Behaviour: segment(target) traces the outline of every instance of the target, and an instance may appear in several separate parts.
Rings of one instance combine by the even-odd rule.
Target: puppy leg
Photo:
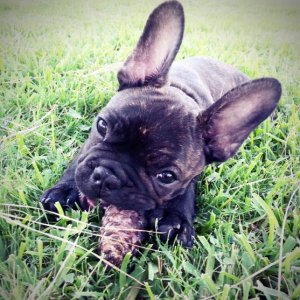
[[[57,210],[55,206],[55,202],[59,202],[64,209],[71,208],[76,209],[76,202],[80,207],[79,198],[79,192],[76,185],[75,180],[75,172],[77,164],[77,160],[75,160],[68,168],[65,172],[60,181],[51,188],[45,192],[42,196],[40,200],[46,210],[50,210],[51,211],[56,212]]]
[[[158,232],[163,232],[160,236],[162,241],[166,242],[173,243],[176,238],[180,243],[181,241],[183,247],[189,248],[193,246],[195,232],[193,226],[195,199],[196,179],[192,180],[192,181],[184,194],[177,197],[169,202],[166,206],[152,210],[148,214],[148,222],[149,226],[152,230],[156,228]]]

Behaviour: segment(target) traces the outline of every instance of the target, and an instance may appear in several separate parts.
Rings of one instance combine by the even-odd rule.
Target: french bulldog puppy
[[[202,57],[189,58],[178,62],[173,62],[182,42],[184,27],[184,14],[182,5],[176,1],[167,1],[158,6],[150,15],[135,49],[118,72],[119,90],[105,108],[101,110],[94,122],[90,134],[79,155],[71,164],[57,184],[43,194],[41,201],[46,209],[55,210],[54,202],[58,201],[65,208],[75,208],[76,204],[85,209],[96,204],[98,198],[123,209],[136,210],[147,214],[150,229],[157,221],[158,231],[163,232],[162,239],[172,241],[175,237],[186,247],[192,247],[194,234],[193,225],[196,177],[209,164],[215,162],[224,162],[235,154],[240,146],[253,130],[273,112],[281,96],[281,85],[275,78],[263,78],[251,80],[244,74],[233,67],[213,59]]]

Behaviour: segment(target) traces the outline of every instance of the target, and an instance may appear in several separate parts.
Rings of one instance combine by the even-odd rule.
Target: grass
[[[300,228],[299,165],[300,123],[299,116],[300,94],[300,66],[299,61],[300,39],[300,5],[295,1],[200,1],[184,1],[186,20],[185,38],[177,59],[195,55],[210,56],[236,66],[252,78],[271,76],[278,78],[283,86],[283,94],[276,118],[265,122],[253,133],[236,156],[225,163],[208,167],[199,180],[198,208],[195,223],[197,235],[195,246],[191,251],[177,246],[171,247],[158,243],[158,248],[153,248],[154,235],[137,258],[126,258],[120,270],[107,270],[97,254],[97,245],[100,222],[98,209],[88,214],[70,210],[58,220],[45,214],[38,202],[41,193],[56,182],[87,136],[94,116],[106,104],[117,89],[116,72],[118,63],[123,62],[135,44],[149,13],[159,1],[7,1],[0,0],[1,139],[0,240],[0,298],[5,299],[248,299],[300,299]]]

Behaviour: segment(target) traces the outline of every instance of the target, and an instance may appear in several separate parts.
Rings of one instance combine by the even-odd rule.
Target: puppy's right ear
[[[169,69],[178,51],[182,41],[184,26],[184,14],[182,5],[176,1],[168,1],[163,3],[154,10],[149,17],[144,29],[143,33],[139,40],[137,45],[133,52],[128,58],[124,65],[118,73],[118,79],[120,87],[120,90],[125,88],[146,85],[161,86],[165,83]]]

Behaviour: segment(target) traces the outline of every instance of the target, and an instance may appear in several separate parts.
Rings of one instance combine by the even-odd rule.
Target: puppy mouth
[[[87,210],[87,211],[91,210],[96,207],[99,201],[99,199],[94,199],[89,197],[80,191],[79,192],[79,197],[80,205],[83,210]]]
[[[156,204],[154,200],[150,198],[145,195],[136,193],[129,193],[125,196],[129,201],[127,202],[121,201],[114,200],[120,198],[115,195],[112,197],[109,196],[105,197],[92,198],[83,193],[84,192],[79,191],[79,201],[81,209],[88,211],[93,209],[100,203],[104,204],[109,204],[114,205],[121,209],[130,210],[147,210],[155,208]]]

